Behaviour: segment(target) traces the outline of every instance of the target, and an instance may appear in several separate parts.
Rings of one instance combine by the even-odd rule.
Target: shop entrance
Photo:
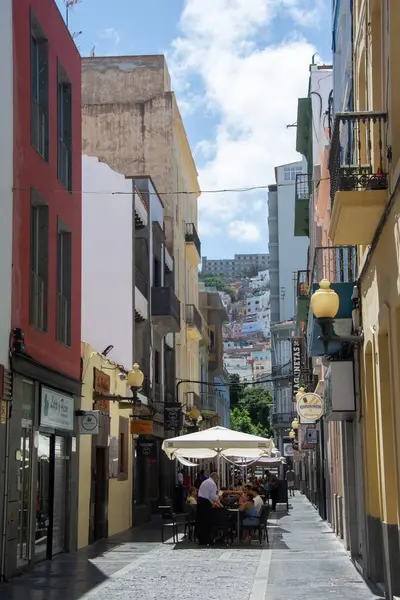
[[[50,559],[56,554],[65,551],[65,525],[66,503],[67,473],[67,462],[66,439],[61,436],[38,433],[37,461],[36,494],[35,498],[36,504],[35,549],[35,556],[39,559]]]

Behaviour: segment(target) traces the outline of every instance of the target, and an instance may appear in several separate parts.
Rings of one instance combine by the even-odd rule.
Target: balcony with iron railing
[[[309,233],[309,207],[310,197],[312,190],[312,180],[309,173],[301,173],[296,175],[295,194],[295,208],[294,231],[294,235],[297,237],[301,237],[305,236],[308,237]]]
[[[170,333],[176,333],[180,331],[180,304],[179,300],[175,294],[173,288],[169,287],[159,287],[153,286],[151,290],[151,309],[152,323],[157,330],[160,336],[164,337]]]
[[[145,277],[137,267],[135,267],[135,285],[144,297],[146,299],[148,299],[148,282],[147,282]]]
[[[357,256],[357,250],[355,246],[333,246],[329,247],[319,247],[315,248],[310,277],[310,296],[319,288],[319,282],[323,279],[328,279],[331,283],[331,287],[339,295],[339,310],[335,319],[335,332],[339,335],[350,335],[352,328],[353,293],[358,271]],[[310,356],[321,356],[325,354],[323,344],[320,338],[322,334],[321,329],[310,307],[308,318],[307,328],[308,352]],[[329,345],[329,354],[334,355],[341,349],[341,343],[333,340]]]
[[[202,336],[202,320],[201,315],[195,305],[191,304],[186,304],[186,325],[188,337],[196,341],[200,340]]]
[[[188,251],[189,256],[194,264],[199,264],[201,257],[201,243],[194,223],[185,223],[185,237],[186,247]]]
[[[352,245],[369,245],[372,240],[387,201],[388,177],[388,158],[390,151],[387,145],[387,113],[374,111],[376,112],[359,112],[337,113],[335,117],[330,150],[329,163],[332,213],[329,231],[329,236],[335,246]]]

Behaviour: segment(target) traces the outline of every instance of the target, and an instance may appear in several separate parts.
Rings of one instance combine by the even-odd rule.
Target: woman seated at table
[[[242,526],[248,528],[255,527],[259,527],[260,523],[260,516],[258,511],[254,503],[254,497],[252,493],[248,493],[246,498],[246,502],[239,507],[239,511],[242,513],[243,517],[242,522]],[[250,534],[245,538],[245,542],[250,540]]]
[[[187,496],[186,504],[195,506],[196,504],[197,506],[197,489],[193,486],[189,488],[188,498]]]
[[[240,496],[239,497],[239,505],[241,506],[247,502],[247,497],[251,492],[252,488],[250,485],[246,485],[242,488],[242,492]]]

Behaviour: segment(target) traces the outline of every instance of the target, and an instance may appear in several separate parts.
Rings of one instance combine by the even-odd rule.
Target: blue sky
[[[83,32],[75,39],[82,55],[88,56],[94,47],[95,55],[166,54],[172,77],[172,87],[176,93],[199,173],[201,188],[210,190],[274,184],[274,166],[299,159],[295,149],[295,130],[285,126],[296,121],[297,98],[307,94],[309,70],[312,55],[317,52],[317,62],[331,62],[331,40],[330,3],[326,0],[148,0],[141,2],[130,0],[82,0],[68,13],[71,33]],[[268,235],[266,217],[267,196],[265,190],[243,193],[203,194],[199,202],[199,227],[202,243],[202,253],[210,258],[229,257],[235,253],[268,251]],[[55,0],[65,15],[64,0]]]

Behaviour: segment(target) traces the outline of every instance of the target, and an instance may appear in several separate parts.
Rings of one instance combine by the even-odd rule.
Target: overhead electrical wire
[[[238,188],[229,188],[205,190],[189,191],[154,192],[146,192],[146,194],[158,196],[192,195],[231,193],[243,193],[261,190],[267,190],[271,187],[288,187],[289,182],[284,183],[253,186]],[[131,196],[134,191],[111,191],[113,190],[96,191],[74,190],[70,191],[63,189],[35,188],[35,191],[46,193],[59,193],[69,195],[75,194],[96,195],[118,195],[122,196],[126,195]],[[30,192],[32,188],[22,188],[14,187],[11,191],[26,192]],[[320,181],[330,180],[330,176],[319,180]],[[292,184],[296,184],[294,180]]]

